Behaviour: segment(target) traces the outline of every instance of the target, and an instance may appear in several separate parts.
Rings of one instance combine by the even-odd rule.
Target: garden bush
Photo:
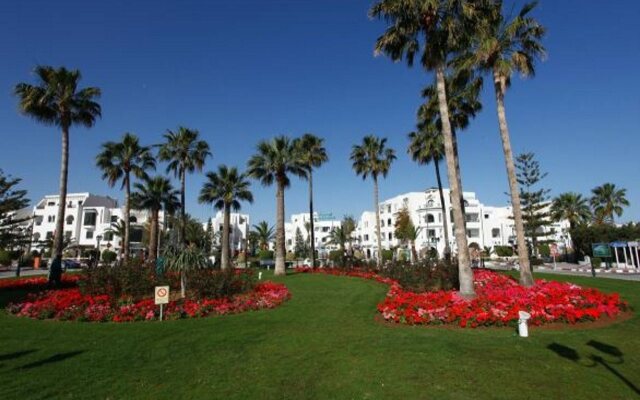
[[[102,261],[108,264],[110,264],[117,260],[117,254],[114,252],[109,250],[105,250],[102,254]]]
[[[540,266],[544,264],[543,260],[539,258],[535,257],[531,257],[530,260],[530,265],[533,266]]]
[[[435,261],[426,260],[414,264],[404,263],[394,263],[384,267],[381,271],[381,275],[392,279],[396,281],[406,290],[418,293],[422,292],[457,289],[459,285],[458,270],[456,261]]]
[[[79,283],[82,293],[90,295],[100,295],[104,294],[108,295],[113,299],[118,299],[124,296],[130,297],[134,299],[138,299],[152,295],[155,286],[160,283],[166,283],[166,281],[157,278],[156,275],[155,267],[151,265],[138,265],[138,263],[130,261],[114,267],[107,265],[101,265],[92,267],[87,269],[84,277]]]
[[[255,287],[256,281],[255,274],[250,270],[235,270],[231,268],[226,270],[206,269],[196,269],[188,271],[189,288],[197,298],[220,298],[227,297],[246,292],[251,290]]]
[[[591,265],[595,268],[601,268],[602,263],[602,259],[598,257],[595,257],[591,259]]]
[[[11,255],[9,252],[3,249],[0,249],[0,266],[10,266],[12,260]]]
[[[258,258],[261,260],[273,260],[274,258],[274,252],[269,250],[260,250]]]
[[[393,250],[383,249],[381,254],[383,262],[393,260],[394,251]]]
[[[495,254],[499,257],[509,257],[513,256],[513,248],[510,246],[495,246],[494,248]]]

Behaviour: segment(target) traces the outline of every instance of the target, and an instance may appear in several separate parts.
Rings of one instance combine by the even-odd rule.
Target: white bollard
[[[262,273],[260,270],[258,277],[258,278],[260,281],[262,277]]]
[[[518,329],[520,338],[521,337],[528,337],[528,320],[530,319],[531,315],[528,313],[523,311],[519,311]]]

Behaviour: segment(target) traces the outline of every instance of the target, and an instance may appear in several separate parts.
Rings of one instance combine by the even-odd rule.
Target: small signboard
[[[550,253],[553,258],[558,257],[559,253],[557,244],[553,243],[550,246]]]
[[[156,305],[163,304],[168,304],[169,302],[169,286],[156,286],[155,289],[155,303]]]
[[[592,245],[592,249],[593,257],[605,258],[606,257],[611,257],[611,250],[608,243],[595,243],[593,244]]]
[[[629,247],[639,247],[640,243],[637,241],[631,241],[627,242],[627,244]]]

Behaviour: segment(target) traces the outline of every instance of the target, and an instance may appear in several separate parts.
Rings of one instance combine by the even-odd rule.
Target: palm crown
[[[259,180],[264,186],[268,186],[277,181],[287,188],[290,184],[288,173],[303,177],[306,176],[307,169],[307,165],[303,163],[294,142],[285,136],[278,136],[269,141],[263,141],[258,144],[257,149],[257,153],[251,157],[248,163],[248,175],[255,179]]]
[[[297,150],[301,164],[305,166],[308,171],[310,171],[314,168],[320,167],[322,164],[328,161],[328,157],[327,152],[324,146],[324,139],[318,137],[310,133],[306,133],[301,137],[294,140],[294,144]]]
[[[82,89],[78,89],[78,84],[82,77],[78,70],[69,70],[63,67],[57,69],[49,66],[36,66],[35,73],[38,81],[36,85],[20,83],[15,87],[14,92],[19,98],[19,107],[22,112],[45,124],[68,128],[75,124],[90,127],[94,125],[97,118],[101,116],[101,107],[95,100],[100,97],[101,93],[100,89],[96,87],[89,87]]]
[[[167,172],[173,172],[177,178],[187,172],[201,171],[206,160],[211,154],[208,143],[203,140],[199,140],[199,131],[180,126],[176,132],[169,130],[164,136],[166,142],[159,147],[158,158],[162,161],[168,161]]]
[[[613,222],[614,214],[618,216],[618,217],[622,215],[624,206],[629,206],[629,202],[626,196],[626,189],[618,189],[613,183],[606,183],[601,186],[594,188],[592,191],[591,205],[597,218],[599,218],[600,222],[609,221]]]
[[[268,247],[269,243],[273,240],[274,236],[274,228],[269,225],[267,221],[262,221],[257,224],[253,226],[253,232],[256,236],[258,240],[260,247],[264,249]]]
[[[224,165],[220,165],[217,172],[210,172],[206,174],[207,180],[202,187],[199,198],[199,202],[204,203],[213,203],[214,207],[218,209],[224,209],[227,205],[235,210],[240,210],[240,201],[253,202],[253,196],[250,190],[250,182],[246,179],[246,175],[238,172],[237,168],[233,167],[230,168]]]
[[[107,142],[102,145],[102,150],[98,155],[96,159],[96,164],[103,172],[103,179],[106,179],[110,186],[114,186],[119,179],[126,177],[122,181],[122,188],[126,184],[125,180],[130,173],[141,179],[147,176],[146,170],[155,169],[155,160],[148,146],[140,146],[138,137],[130,133],[125,133],[120,142]]]
[[[587,199],[576,193],[569,192],[567,193],[562,193],[553,200],[551,207],[551,216],[557,221],[565,219],[568,220],[572,228],[579,224],[587,221],[591,218],[591,214]]]
[[[364,137],[362,144],[353,146],[350,158],[353,163],[353,168],[357,174],[362,176],[364,180],[370,175],[376,180],[380,175],[384,177],[388,174],[391,164],[396,158],[395,152],[393,149],[386,147],[387,139],[370,135]]]
[[[153,177],[145,177],[143,182],[138,182],[133,185],[136,190],[132,195],[132,202],[136,208],[157,211],[166,208],[176,207],[179,203],[178,195],[178,191],[174,189],[169,179],[162,176],[157,176]]]

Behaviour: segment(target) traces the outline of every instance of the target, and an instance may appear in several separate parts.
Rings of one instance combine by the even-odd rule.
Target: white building
[[[335,218],[332,213],[322,213],[314,212],[314,235],[315,247],[320,257],[325,257],[329,251],[339,248],[333,244],[329,243],[329,235],[333,228],[340,227],[341,221]],[[295,244],[296,232],[299,231],[304,241],[309,243],[310,231],[310,213],[301,213],[291,215],[291,222],[285,222],[285,242],[287,252],[295,252]]]
[[[232,250],[239,251],[243,250],[245,246],[245,242],[248,236],[250,229],[250,216],[246,214],[234,213],[230,213],[230,246]],[[215,216],[211,218],[211,221],[214,233],[216,234],[214,242],[218,245],[220,245],[224,221],[224,214],[222,211],[218,211]],[[204,228],[206,231],[207,225],[205,222]]]
[[[112,232],[113,225],[123,220],[124,210],[118,206],[117,200],[104,196],[99,196],[88,193],[72,193],[67,195],[64,225],[64,236],[70,248],[95,248],[99,246],[101,250],[109,249],[118,253],[122,245],[122,239]],[[35,205],[33,212],[34,219],[32,237],[32,248],[41,249],[45,248],[44,241],[53,239],[56,226],[59,199],[59,195],[47,195]],[[140,210],[131,210],[130,215],[131,230],[130,235],[130,244],[132,252],[145,249],[142,243],[144,225],[149,217],[149,212]],[[163,213],[160,212],[160,222],[163,223]]]
[[[411,192],[396,196],[380,203],[381,244],[383,249],[389,249],[403,244],[395,237],[395,221],[398,212],[406,207],[414,224],[420,231],[416,245],[418,251],[434,248],[443,255],[445,247],[445,217],[450,248],[454,252],[458,251],[453,230],[453,221],[450,192],[449,188],[443,190],[446,213],[443,214],[438,188],[430,188],[423,192]],[[515,232],[511,207],[498,207],[486,206],[479,201],[474,192],[463,192],[463,198],[468,245],[476,244],[481,248],[499,246],[511,246],[515,244]],[[362,252],[368,258],[376,257],[378,252],[375,212],[365,211],[361,216],[355,234]],[[546,235],[540,238],[567,244],[569,240],[567,221],[563,221],[545,229]]]

